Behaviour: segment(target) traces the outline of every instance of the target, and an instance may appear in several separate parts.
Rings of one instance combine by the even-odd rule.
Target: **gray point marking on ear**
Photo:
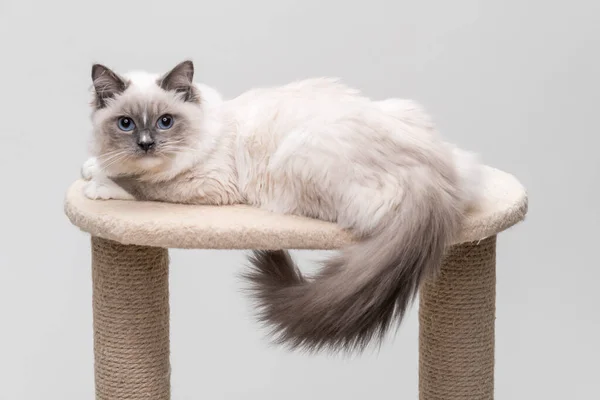
[[[106,66],[99,64],[95,64],[92,66],[91,77],[93,81],[95,95],[93,105],[96,109],[100,109],[106,106],[107,100],[114,97],[118,94],[123,92],[127,88],[128,84],[125,80]]]
[[[157,83],[161,88],[167,91],[174,91],[183,94],[184,101],[200,103],[200,95],[193,83],[194,71],[194,66],[192,60],[185,60],[177,65],[170,71],[158,80]]]

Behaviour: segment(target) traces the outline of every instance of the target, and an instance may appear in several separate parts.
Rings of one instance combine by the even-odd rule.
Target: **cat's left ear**
[[[158,85],[163,89],[167,91],[174,91],[183,94],[183,99],[186,101],[200,103],[200,95],[193,83],[194,69],[193,61],[187,60],[180,63],[158,80]]]

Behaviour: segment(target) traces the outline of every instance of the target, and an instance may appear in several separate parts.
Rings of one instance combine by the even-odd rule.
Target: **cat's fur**
[[[210,89],[192,84],[193,64],[187,60],[162,77],[137,72],[121,77],[103,66],[93,67],[95,94],[93,118],[95,158],[83,169],[89,181],[84,191],[89,198],[119,198],[216,205],[243,203],[280,213],[296,214],[332,221],[349,230],[360,240],[326,262],[316,278],[305,279],[286,251],[255,251],[252,260],[253,269],[247,275],[257,299],[261,317],[273,330],[276,340],[291,346],[312,350],[363,349],[373,338],[381,339],[388,328],[400,321],[416,293],[420,283],[438,269],[443,251],[460,229],[465,211],[478,200],[480,168],[474,157],[440,140],[428,115],[413,101],[395,99],[373,101],[333,79],[310,79],[275,88],[254,89],[234,99],[222,102],[218,95],[203,96]],[[130,133],[120,132],[116,124],[119,115],[132,118],[139,128]],[[172,128],[163,132],[155,127],[156,119],[167,112],[176,118]],[[148,154],[135,145],[140,135],[151,135],[157,143]]]

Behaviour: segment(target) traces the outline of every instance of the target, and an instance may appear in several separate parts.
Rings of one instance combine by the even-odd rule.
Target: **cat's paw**
[[[95,157],[91,157],[85,162],[81,168],[81,177],[85,180],[90,181],[91,179],[99,174],[100,169],[98,165],[97,159]]]
[[[97,180],[93,179],[84,184],[83,193],[87,198],[95,200],[107,200],[111,199],[120,200],[134,200],[134,197],[112,181]]]

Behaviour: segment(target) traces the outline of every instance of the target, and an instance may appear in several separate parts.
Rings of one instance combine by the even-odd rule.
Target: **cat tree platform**
[[[306,218],[279,215],[244,206],[192,206],[149,202],[89,200],[82,195],[83,181],[77,181],[67,190],[65,212],[73,224],[92,235],[93,304],[96,398],[103,400],[170,400],[168,248],[207,249],[337,249],[351,242],[353,238],[334,224]],[[521,184],[512,176],[496,169],[485,168],[485,196],[478,208],[471,211],[458,241],[448,248],[440,274],[426,283],[420,290],[420,400],[493,400],[495,297],[495,247],[497,234],[524,219],[527,209],[527,195]]]

